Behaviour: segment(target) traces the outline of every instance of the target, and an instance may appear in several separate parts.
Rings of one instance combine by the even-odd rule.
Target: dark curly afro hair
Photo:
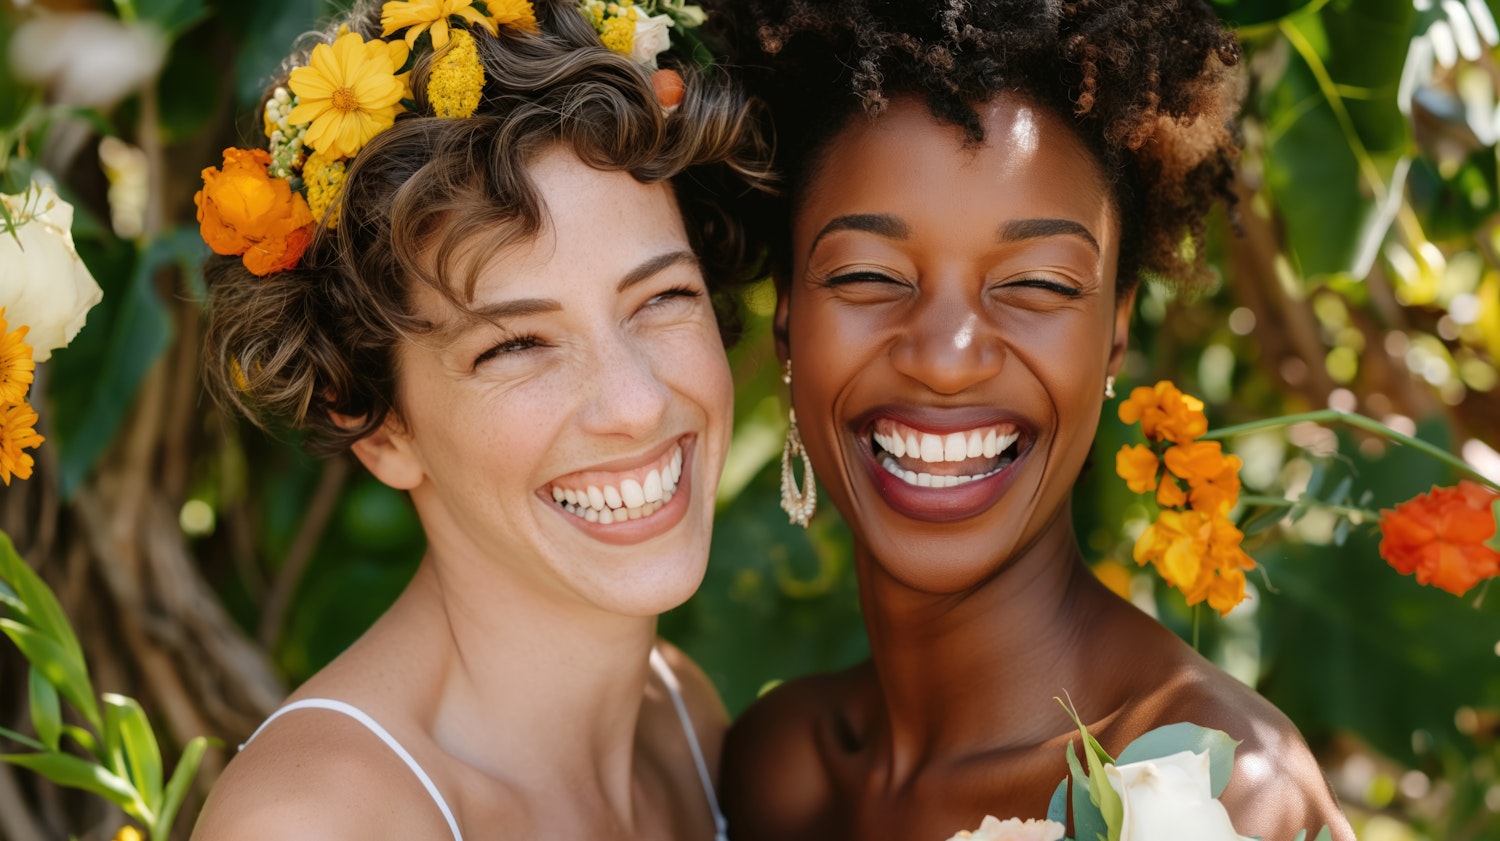
[[[1220,200],[1232,207],[1233,164],[1239,151],[1233,122],[1237,104],[1238,43],[1202,0],[708,0],[712,31],[751,91],[767,102],[777,144],[776,159],[787,190],[780,200],[745,210],[769,242],[777,269],[786,269],[787,219],[828,141],[859,112],[877,118],[893,96],[920,96],[936,118],[962,127],[971,143],[984,142],[983,129],[975,106],[1003,93],[1022,95],[1066,118],[1098,157],[1111,184],[1123,227],[1118,287],[1128,291],[1143,275],[1189,285],[1207,277],[1203,243],[1206,213]]]

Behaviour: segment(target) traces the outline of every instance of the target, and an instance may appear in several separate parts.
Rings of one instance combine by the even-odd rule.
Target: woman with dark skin
[[[1228,129],[1237,45],[1200,2],[733,2],[717,3],[738,67],[770,105],[787,192],[782,203],[749,210],[771,240],[780,294],[775,320],[778,353],[791,372],[791,403],[817,479],[851,527],[872,658],[848,670],[788,682],[757,702],[732,729],[724,751],[723,800],[736,839],[941,839],[991,816],[1041,817],[1066,769],[1063,752],[1078,733],[1054,698],[1067,692],[1087,727],[1112,754],[1152,728],[1186,720],[1242,739],[1224,802],[1239,833],[1284,841],[1327,824],[1338,841],[1354,838],[1304,741],[1284,715],[1094,578],[1074,535],[1068,497],[1088,455],[1110,380],[1121,371],[1137,281],[1146,273],[1189,284],[1202,274],[1202,215],[1228,191],[1235,145]]]

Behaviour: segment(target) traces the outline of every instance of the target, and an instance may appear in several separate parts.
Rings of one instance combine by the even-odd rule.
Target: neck
[[[432,549],[398,606],[413,614],[404,627],[425,636],[431,692],[422,712],[430,718],[434,739],[467,764],[529,791],[571,790],[583,810],[601,809],[626,828],[633,825],[637,723],[649,670],[648,657],[656,638],[656,618],[616,615],[534,583],[497,574],[497,559],[485,557],[452,558]]]
[[[880,695],[871,734],[881,752],[888,750],[893,781],[900,781],[927,764],[982,753],[1034,747],[1071,729],[1070,720],[1054,699],[1070,693],[1075,700],[1096,697],[1084,689],[1089,671],[1085,626],[1101,586],[1086,566],[1066,514],[1032,546],[1006,562],[996,574],[970,589],[946,595],[916,591],[887,574],[870,547],[856,546],[862,603]],[[1078,709],[1085,719],[1104,710]]]

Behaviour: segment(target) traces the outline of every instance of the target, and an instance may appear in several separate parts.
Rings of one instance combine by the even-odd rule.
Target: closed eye
[[[474,362],[475,367],[496,357],[522,354],[537,348],[542,347],[543,343],[539,337],[532,335],[522,335],[509,338],[493,346],[479,355]]]
[[[701,290],[685,286],[677,286],[659,293],[647,301],[647,306],[664,305],[683,300],[695,300],[701,298],[703,294]]]
[[[1067,284],[1043,278],[1026,278],[1005,284],[1005,286],[1014,287],[1033,288],[1057,293],[1070,298],[1077,298],[1083,293],[1078,288]]]
[[[830,276],[823,281],[822,285],[829,288],[860,283],[871,283],[900,284],[899,280],[883,273],[871,271],[854,271]]]

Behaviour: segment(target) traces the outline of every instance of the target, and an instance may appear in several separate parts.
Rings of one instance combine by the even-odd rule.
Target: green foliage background
[[[1216,289],[1192,298],[1155,286],[1142,295],[1124,387],[1168,378],[1206,399],[1214,426],[1334,404],[1411,425],[1425,439],[1452,448],[1499,445],[1500,280],[1496,135],[1472,127],[1495,124],[1496,50],[1447,68],[1414,60],[1452,9],[1403,0],[1214,0],[1225,21],[1238,26],[1245,49],[1245,181],[1236,236],[1229,218],[1214,220],[1211,260],[1223,277]],[[1224,620],[1196,613],[1130,560],[1130,546],[1152,513],[1112,475],[1113,454],[1133,433],[1107,415],[1075,500],[1081,540],[1099,561],[1129,572],[1132,597],[1291,715],[1315,747],[1365,838],[1500,839],[1500,604],[1482,592],[1460,599],[1399,576],[1377,557],[1378,534],[1369,523],[1349,527],[1304,506],[1248,544],[1264,570],[1254,599]],[[111,232],[97,162],[85,154],[54,175],[80,212],[75,237],[106,296],[75,343],[47,364],[45,415],[58,492],[69,500],[118,446],[143,382],[180,341],[196,341],[203,255],[190,203],[198,172],[226,145],[256,145],[263,86],[297,37],[338,8],[325,0],[277,0],[209,6],[200,0],[142,0],[124,7],[173,34],[170,55],[152,96],[130,98],[108,114],[90,115],[97,129],[152,148],[168,165],[158,183],[164,222],[141,239],[123,240]],[[398,594],[424,550],[417,522],[401,495],[338,462],[320,465],[286,442],[226,422],[200,401],[191,429],[189,481],[174,504],[212,513],[184,531],[202,573],[239,625],[266,646],[287,686],[303,680],[356,638]],[[771,681],[854,663],[867,653],[846,529],[826,503],[808,531],[790,527],[776,502],[785,406],[766,322],[774,294],[763,285],[751,296],[752,330],[731,354],[737,377],[736,442],[726,474],[707,579],[694,599],[661,619],[661,630],[706,667],[732,712],[742,710]],[[1265,494],[1329,498],[1345,485],[1370,508],[1388,507],[1454,477],[1425,457],[1350,434],[1302,429],[1238,439],[1248,489]],[[0,126],[19,126],[43,94],[16,81],[0,61]],[[1414,67],[1429,72],[1430,102],[1458,103],[1456,113],[1413,104],[1401,80]],[[46,155],[37,149],[8,161],[1,186],[14,193]],[[9,6],[0,13],[0,44],[6,43],[21,14]]]

